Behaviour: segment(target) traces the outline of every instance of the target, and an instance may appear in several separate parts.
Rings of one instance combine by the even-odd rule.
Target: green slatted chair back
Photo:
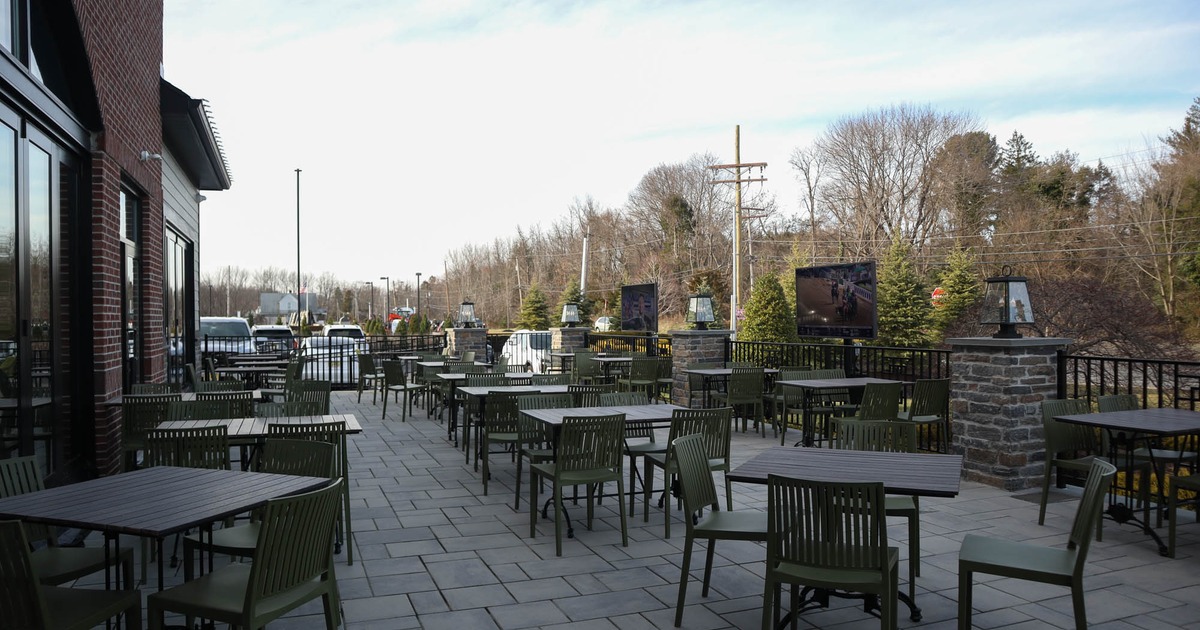
[[[384,387],[396,386],[403,387],[406,385],[406,375],[404,371],[404,365],[402,361],[382,361],[382,367],[384,378]]]
[[[188,401],[176,401],[169,404],[167,411],[167,420],[176,421],[221,419],[233,417],[229,401],[223,400],[192,400]]]
[[[1081,453],[1086,454],[1095,454],[1100,452],[1101,444],[1094,429],[1083,425],[1069,424],[1054,420],[1054,416],[1086,414],[1091,412],[1088,402],[1084,399],[1051,399],[1042,401],[1044,437],[1046,443],[1047,461],[1056,454],[1068,454],[1068,457],[1074,457]]]
[[[730,460],[730,451],[732,419],[732,407],[697,409],[675,409],[672,414],[668,444],[673,443],[678,438],[690,435],[701,435],[705,451],[711,464],[720,459],[727,466]],[[670,456],[668,452],[668,468],[670,468]]]
[[[320,414],[329,414],[330,399],[332,384],[329,380],[298,380],[285,387],[285,401],[308,401],[316,403],[320,410]]]
[[[39,491],[44,489],[42,478],[37,467],[36,456],[26,456],[4,459],[0,459],[0,499]],[[44,525],[32,523],[25,523],[26,534],[33,540],[42,541],[49,545],[56,545],[57,541],[50,527]]]
[[[480,373],[476,374],[468,373],[466,377],[466,386],[471,387],[499,387],[507,385],[507,381],[504,374]]]
[[[217,426],[182,429],[156,430],[147,435],[146,466],[173,466],[204,469],[230,470],[229,444],[227,430],[223,424]]]
[[[619,475],[622,469],[624,441],[625,414],[612,414],[601,416],[568,416],[564,418],[559,438],[556,463],[556,471],[565,474],[601,469],[611,470]]]
[[[322,441],[279,438],[272,438],[265,441],[259,461],[259,471],[268,473],[333,478],[336,467],[336,446]]]
[[[196,394],[196,401],[228,401],[229,413],[231,418],[254,417],[254,400],[252,391],[242,390],[244,391],[216,392],[200,392]]]
[[[201,381],[196,393],[203,392],[230,392],[243,391],[246,384],[239,380],[214,380],[212,381]]]
[[[12,628],[47,628],[50,617],[38,580],[34,573],[28,542],[20,520],[0,521],[0,558],[4,559],[0,564],[0,605],[4,611],[5,625]]]
[[[1097,459],[1092,461],[1081,500],[1076,512],[1067,546],[1077,550],[1075,561],[1075,574],[1081,577],[1093,531],[1097,530],[1103,511],[1105,497],[1116,472],[1115,466],[1108,462]]]
[[[757,367],[733,367],[728,384],[728,401],[729,405],[742,404],[748,404],[761,402],[765,385],[765,373],[763,368]]]
[[[178,384],[168,383],[136,383],[131,386],[131,393],[135,395],[159,395],[179,393],[180,389]]]
[[[309,401],[293,401],[291,402],[259,402],[255,407],[255,416],[263,418],[274,418],[321,415],[318,402]]]
[[[568,393],[556,393],[552,394],[531,394],[519,396],[517,400],[518,410],[535,409],[566,408],[572,408],[572,396]],[[546,443],[549,438],[549,428],[543,423],[528,417],[523,414],[518,414],[518,429],[520,443],[528,445],[538,445]]]
[[[901,399],[903,383],[896,382],[892,383],[869,383],[864,387],[862,399],[855,417],[861,420],[892,420],[896,418]]]
[[[613,392],[616,388],[611,385],[568,385],[568,392],[572,397],[573,407],[595,407],[600,406],[599,397],[600,393]]]
[[[519,413],[518,402],[521,394],[509,392],[489,392],[485,413],[485,430],[490,433],[519,433],[518,422]]]
[[[949,410],[950,379],[918,379],[914,385],[909,417],[914,418],[922,416],[937,416],[943,418],[948,418]]]
[[[181,394],[128,395],[123,397],[122,412],[122,429],[123,449],[129,454],[145,448],[145,439],[147,434],[168,418],[169,406],[182,400]],[[133,459],[127,456],[127,470]]]
[[[883,452],[911,452],[915,451],[916,425],[906,422],[877,420],[834,419],[838,439],[826,441],[830,448]]]
[[[634,392],[601,392],[598,398],[599,406],[609,407],[616,406],[624,406],[641,405],[646,404],[646,398],[638,393]],[[627,430],[627,437],[634,437],[629,435]]]
[[[720,512],[718,494],[708,462],[707,450],[704,441],[704,436],[699,433],[680,437],[672,442],[669,454],[676,463],[683,498],[685,515],[695,514],[706,508]],[[693,519],[685,516],[684,521],[687,528],[690,532],[694,526]]]
[[[1130,394],[1119,394],[1115,395],[1107,395],[1098,397],[1097,401],[1099,411],[1103,413],[1107,412],[1126,411],[1135,410],[1141,408],[1141,404],[1139,399],[1136,395]]]
[[[532,374],[531,381],[531,385],[569,385],[571,382],[571,375],[567,373],[554,373],[550,374]]]

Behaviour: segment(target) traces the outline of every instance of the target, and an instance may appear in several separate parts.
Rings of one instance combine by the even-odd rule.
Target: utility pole
[[[582,249],[581,275],[580,282],[580,292],[584,299],[586,299],[586,293],[587,289],[586,285],[590,229],[585,225],[584,230]]]
[[[421,293],[420,280],[422,273],[420,272],[416,272],[416,310],[415,314],[419,319],[421,312]]]
[[[738,328],[738,312],[741,302],[741,275],[742,205],[742,184],[768,181],[765,177],[742,177],[742,170],[758,168],[760,173],[767,166],[766,162],[741,163],[740,154],[740,124],[735,129],[735,142],[734,163],[710,166],[709,169],[716,171],[733,171],[734,179],[714,179],[711,184],[735,184],[735,190],[732,285],[730,304],[731,327],[736,335]]]
[[[301,169],[295,169],[296,177],[296,230],[297,252],[297,283],[296,287],[297,291],[296,295],[297,301],[297,334],[300,334],[304,328],[304,323],[301,316],[303,311],[300,303],[302,287],[301,274],[301,249],[300,226],[300,179]]]

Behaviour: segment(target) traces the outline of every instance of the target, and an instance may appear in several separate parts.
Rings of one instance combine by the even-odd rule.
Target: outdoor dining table
[[[449,387],[448,394],[449,400],[447,401],[450,412],[450,421],[447,427],[448,434],[447,439],[454,439],[456,447],[459,446],[458,435],[458,399],[457,394],[460,385],[466,381],[468,375],[463,373],[436,373],[435,377],[448,383]],[[505,377],[510,380],[527,379],[532,377],[533,372],[506,372]],[[469,420],[464,424],[469,424]],[[478,363],[480,365],[488,365]]]
[[[769,474],[826,482],[882,482],[886,493],[934,497],[954,497],[959,493],[963,458],[959,455],[923,453],[885,452],[814,448],[772,447],[759,453],[727,474],[735,482],[765,484]],[[804,589],[808,596],[797,609],[803,608],[803,604],[820,602],[824,606],[830,594],[844,598],[844,594],[808,589]],[[899,591],[898,598],[910,608],[910,618],[914,621],[921,621],[921,610],[905,591]]]
[[[802,390],[802,436],[801,443],[805,446],[812,446],[815,442],[815,428],[812,418],[813,401],[818,393],[840,390],[861,389],[872,383],[886,384],[900,382],[895,380],[866,377],[853,377],[849,378],[784,380],[776,381],[776,387],[794,387]],[[786,423],[783,423],[783,432],[781,432],[781,446],[785,440],[786,428]]]
[[[456,390],[468,398],[475,399],[478,403],[478,415],[482,419],[486,410],[487,396],[491,393],[526,393],[530,394],[545,393],[565,393],[569,391],[568,385],[512,385],[508,386],[477,386],[461,387]],[[466,461],[470,463],[471,453],[470,447],[471,421],[470,414],[465,413],[463,428],[463,448],[466,455]],[[455,446],[459,446],[456,438]]]
[[[727,381],[732,374],[734,368],[693,368],[684,370],[684,374],[693,374],[701,376],[702,380],[703,400],[703,407],[708,408],[711,406],[710,397],[713,381],[718,380]],[[774,378],[780,371],[775,368],[764,368],[764,374],[768,380]]]
[[[0,518],[15,519],[55,526],[99,531],[104,534],[106,561],[118,551],[120,534],[153,539],[157,547],[158,561],[158,586],[161,591],[164,583],[163,542],[166,537],[196,527],[211,533],[211,523],[262,507],[268,500],[318,489],[328,483],[330,479],[232,470],[216,470],[162,466],[143,469],[0,499]],[[114,586],[111,577],[106,571],[106,588]]]
[[[282,366],[256,364],[252,365],[240,365],[216,368],[217,374],[232,374],[241,378],[249,384],[251,389],[262,389],[262,377],[269,374],[282,374],[286,368],[286,361]]]
[[[629,356],[596,356],[591,359],[601,364],[603,375],[606,381],[611,381],[613,368],[617,367],[622,371],[627,370],[632,363],[633,357]]]
[[[346,427],[342,437],[341,450],[346,448],[345,435],[362,433],[362,428],[355,414],[327,414],[283,417],[259,417],[189,420],[168,421],[158,424],[156,429],[185,429],[221,426],[226,426],[230,446],[257,447],[267,438],[270,424],[319,424],[337,422],[344,422]],[[253,457],[247,457],[244,449],[241,465],[244,471],[249,469]]]
[[[1142,525],[1142,531],[1157,543],[1160,555],[1168,557],[1168,548],[1148,522],[1142,524],[1131,504],[1133,497],[1133,452],[1138,442],[1149,441],[1153,438],[1176,437],[1200,433],[1200,412],[1173,408],[1148,408],[1122,411],[1055,416],[1053,420],[1073,424],[1095,427],[1105,431],[1109,438],[1109,460],[1125,469],[1124,484],[1112,484],[1105,516],[1120,524],[1131,522]],[[1159,510],[1164,508],[1164,485],[1159,466],[1151,455],[1151,465],[1159,476]],[[1123,500],[1118,500],[1117,493],[1123,490],[1125,495]],[[1123,449],[1125,456],[1120,458],[1117,453]]]

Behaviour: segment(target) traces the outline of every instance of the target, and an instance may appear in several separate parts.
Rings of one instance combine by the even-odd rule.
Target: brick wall
[[[150,379],[160,379],[165,371],[165,350],[162,335],[162,285],[163,281],[161,161],[139,161],[140,152],[161,153],[162,136],[159,93],[160,68],[162,61],[162,0],[73,0],[96,91],[102,128],[95,138],[91,166],[93,250],[92,300],[96,334],[93,340],[97,466],[102,475],[120,469],[119,412],[98,403],[120,393],[123,319],[120,297],[121,260],[119,226],[119,194],[123,177],[129,180],[142,205],[142,235],[139,252],[142,263],[143,334],[145,339],[143,373]]]

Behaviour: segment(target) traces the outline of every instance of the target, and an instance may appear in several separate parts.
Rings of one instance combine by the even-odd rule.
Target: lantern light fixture
[[[689,295],[687,311],[685,317],[686,322],[695,324],[697,330],[707,330],[707,325],[715,320],[712,298],[710,295],[703,294]]]
[[[1023,337],[1016,329],[1017,324],[1034,324],[1034,318],[1029,297],[1026,277],[1012,275],[1012,269],[1006,265],[1002,268],[1001,275],[986,278],[986,288],[980,320],[982,324],[997,324],[1000,328],[992,337],[1002,339],[1015,339]]]
[[[563,306],[561,318],[561,322],[572,328],[581,321],[579,311],[579,305],[576,303],[565,303]]]

